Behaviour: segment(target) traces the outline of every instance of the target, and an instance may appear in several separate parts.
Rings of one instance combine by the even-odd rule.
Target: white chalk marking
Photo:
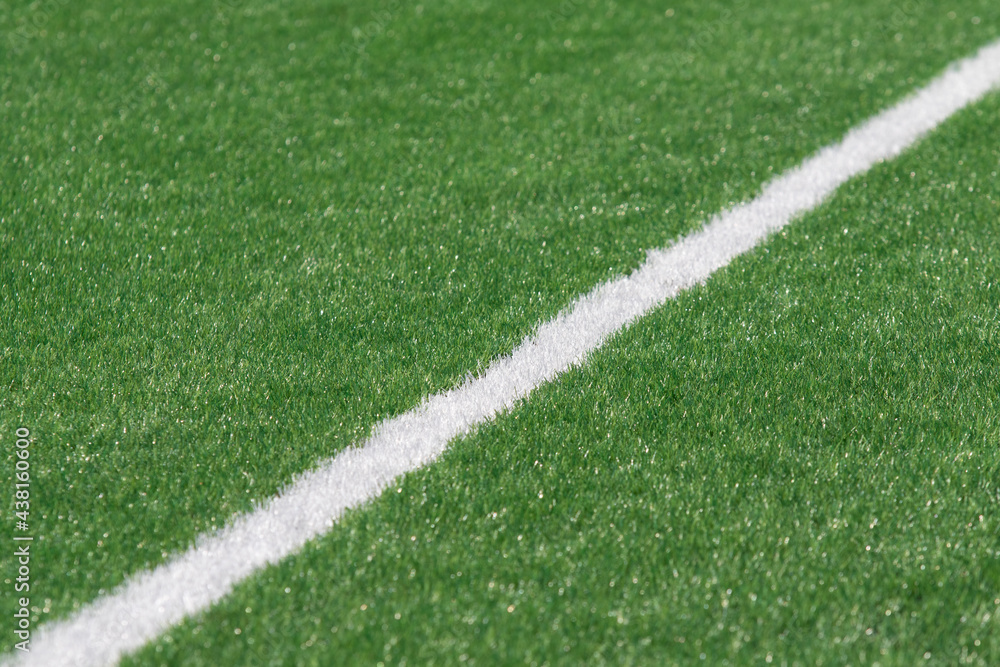
[[[951,115],[1000,85],[1000,41],[953,65],[947,72],[899,104],[851,130],[841,142],[828,147],[764,187],[758,198],[715,216],[706,227],[666,249],[649,252],[646,262],[630,275],[599,286],[539,329],[508,356],[493,363],[483,376],[428,399],[409,412],[381,423],[364,445],[344,451],[317,470],[303,474],[281,494],[249,514],[236,517],[226,529],[198,538],[194,547],[153,570],[134,575],[111,594],[99,598],[68,619],[42,626],[31,642],[31,653],[6,656],[6,663],[21,665],[93,666],[115,662],[184,619],[203,610],[229,593],[237,583],[266,565],[276,563],[330,529],[343,512],[377,496],[394,478],[434,461],[453,438],[506,409],[575,364],[634,319],[699,282],[800,215],[816,207],[848,179],[871,168],[877,162],[894,157]]]

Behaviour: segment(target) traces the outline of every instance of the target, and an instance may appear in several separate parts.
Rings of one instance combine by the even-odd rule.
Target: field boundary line
[[[108,595],[97,598],[69,618],[41,626],[31,642],[31,652],[4,656],[3,664],[85,666],[112,664],[190,615],[201,612],[231,592],[237,583],[269,564],[276,563],[331,529],[343,512],[377,496],[394,480],[437,459],[452,439],[513,406],[536,388],[577,364],[619,330],[683,290],[705,281],[710,275],[797,217],[817,207],[847,180],[897,155],[958,111],[1000,85],[1000,44],[999,40],[949,67],[947,71],[896,105],[849,131],[842,140],[825,148],[764,186],[758,197],[713,216],[706,226],[664,249],[650,251],[644,264],[631,274],[600,285],[546,323],[508,355],[493,362],[483,374],[458,387],[430,397],[410,411],[380,423],[363,445],[345,450],[316,469],[302,474],[285,490],[250,513],[237,516],[223,530],[200,536],[192,548],[152,570],[136,574]]]

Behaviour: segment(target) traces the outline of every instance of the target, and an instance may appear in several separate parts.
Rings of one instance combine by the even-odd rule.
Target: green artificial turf
[[[944,665],[1000,663],[1000,401],[1000,144],[1000,94],[953,119],[915,150],[850,182],[826,205],[617,336],[583,366],[542,388],[516,409],[460,440],[433,466],[409,475],[368,506],[351,512],[332,532],[289,560],[248,579],[235,594],[126,661],[125,665],[299,664],[617,664]]]
[[[704,2],[665,7],[653,2],[479,3],[208,3],[174,0],[125,6],[101,0],[82,7],[65,2],[0,7],[0,128],[0,385],[0,444],[12,479],[16,427],[32,430],[33,610],[38,621],[64,616],[140,568],[151,567],[288,483],[296,473],[364,438],[374,424],[488,364],[581,292],[638,264],[645,249],[664,245],[731,202],[751,198],[761,184],[999,34],[1000,6],[985,0],[941,8],[926,2],[770,3],[765,7]],[[11,552],[0,556],[7,586],[0,613],[13,611]]]

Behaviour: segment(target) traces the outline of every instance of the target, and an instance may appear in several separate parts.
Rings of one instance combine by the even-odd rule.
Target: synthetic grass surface
[[[676,5],[671,16],[654,3],[561,5],[556,15],[532,3],[391,5],[248,4],[238,7],[172,1],[127,8],[101,2],[49,10],[1,7],[6,27],[0,122],[6,133],[0,168],[1,346],[0,442],[11,445],[18,425],[33,431],[32,527],[38,539],[32,573],[38,620],[62,615],[225,520],[278,490],[294,473],[362,438],[380,418],[403,411],[503,353],[580,291],[638,264],[645,248],[661,246],[730,202],[751,197],[770,173],[786,168],[996,35],[1000,8],[983,1],[948,9],[861,2],[803,7],[791,0],[726,14],[723,4]]]
[[[951,120],[917,149],[850,182],[828,204],[610,341],[583,366],[535,392],[525,404],[459,441],[434,465],[409,476],[369,506],[351,512],[330,534],[289,560],[248,580],[227,600],[125,662],[129,665],[178,664],[329,664],[661,664],[914,665],[997,664],[1000,660],[1000,531],[995,509],[1000,496],[1000,264],[1000,94]]]

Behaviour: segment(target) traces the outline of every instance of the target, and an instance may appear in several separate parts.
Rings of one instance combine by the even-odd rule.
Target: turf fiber
[[[171,0],[155,4],[1,7],[5,59],[0,88],[0,296],[0,441],[12,474],[14,429],[33,431],[36,622],[61,617],[277,491],[298,473],[364,437],[375,423],[476,372],[597,282],[636,267],[647,248],[662,246],[907,93],[999,33],[1000,8],[993,2],[933,3],[650,3],[281,3],[209,4]],[[596,360],[457,447],[440,466],[408,477],[395,493],[356,513],[308,552],[248,583],[233,599],[142,654],[136,664],[269,656],[276,665],[304,660],[409,658],[646,661],[700,657],[753,662],[770,651],[805,663],[962,657],[987,664],[997,610],[983,582],[996,580],[996,528],[988,512],[996,446],[996,180],[996,100],[991,98],[900,162],[856,182],[821,212],[615,340]],[[883,530],[895,550],[861,542]],[[1,612],[15,609],[8,581]]]

